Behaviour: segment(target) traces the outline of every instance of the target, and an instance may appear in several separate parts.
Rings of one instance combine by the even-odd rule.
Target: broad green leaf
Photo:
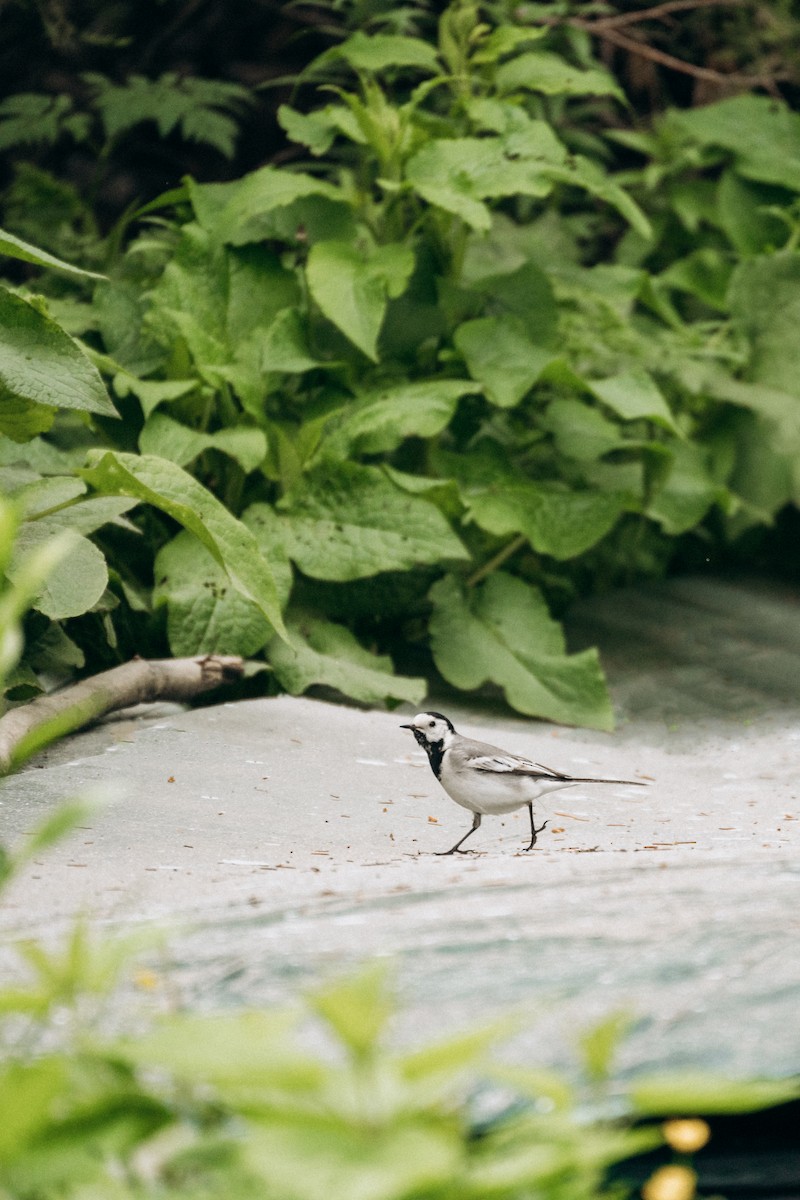
[[[100,550],[87,539],[73,530],[65,529],[62,534],[65,541],[65,553],[50,571],[42,588],[33,603],[34,607],[52,620],[60,620],[83,615],[97,603],[107,587],[108,573],[105,560]],[[18,565],[23,556],[51,541],[60,528],[46,519],[23,524],[19,530],[15,555],[9,574],[13,580],[17,577]]]
[[[672,460],[665,478],[646,507],[646,514],[658,522],[667,533],[674,537],[697,526],[714,503],[724,503],[728,495],[727,490],[715,480],[709,468],[709,453],[697,443],[675,442],[670,445]]]
[[[727,294],[732,272],[732,266],[728,255],[712,247],[708,246],[699,248],[683,258],[675,259],[657,278],[659,284],[695,295],[706,304],[720,311],[725,311],[727,304]]]
[[[142,380],[121,370],[114,375],[112,385],[116,394],[121,397],[133,395],[139,400],[145,420],[162,404],[167,403],[187,395],[198,387],[197,379],[169,380]]]
[[[317,684],[329,687],[363,703],[380,704],[390,700],[418,704],[428,691],[425,679],[394,676],[391,658],[366,651],[347,628],[320,618],[300,615],[288,621],[291,644],[274,639],[267,655],[280,684],[293,695],[299,695]]]
[[[600,541],[612,529],[623,512],[632,506],[632,497],[626,493],[588,490],[571,491],[564,488],[508,479],[483,491],[463,494],[469,517],[484,529],[498,536],[521,532],[537,552],[563,560],[575,558]]]
[[[491,214],[483,200],[516,195],[543,197],[551,192],[552,185],[544,170],[545,165],[554,161],[552,144],[543,141],[541,148],[511,158],[503,138],[497,137],[440,139],[426,143],[408,162],[406,170],[407,180],[414,190],[431,204],[456,214],[475,230],[486,232],[491,228]]]
[[[296,374],[315,369],[323,365],[320,360],[312,355],[308,342],[306,324],[298,308],[288,307],[281,310],[266,331],[254,331],[258,341],[258,359],[264,372],[281,372]]]
[[[488,400],[499,407],[512,408],[521,401],[554,357],[552,352],[534,343],[519,320],[513,317],[484,317],[463,323],[455,332],[454,342],[464,358],[471,375],[481,384]]]
[[[136,531],[134,526],[128,522],[121,522],[120,518],[139,503],[136,499],[128,497],[102,496],[92,496],[77,503],[70,504],[47,516],[48,524],[54,529],[70,529],[87,537],[107,523],[125,524],[126,529]]]
[[[718,146],[732,153],[738,172],[747,178],[800,192],[800,114],[794,112],[784,103],[768,96],[743,94],[714,104],[683,111],[671,111],[665,119],[666,130],[678,130],[703,146]]]
[[[117,417],[117,413],[108,396],[100,374],[75,342],[52,320],[22,298],[0,288],[0,411],[5,410],[8,404],[20,401]],[[14,436],[13,430],[2,424],[0,430]]]
[[[394,450],[409,436],[429,438],[441,432],[450,423],[460,397],[477,391],[475,385],[466,380],[430,379],[392,385],[363,394],[356,401],[335,418],[323,445],[328,452],[334,451],[343,458],[348,454],[379,454]]]
[[[593,161],[581,155],[573,155],[565,163],[546,168],[549,178],[585,190],[615,208],[642,238],[649,240],[653,237],[653,230],[649,220],[639,206],[624,189],[620,187],[606,171]]]
[[[739,263],[732,276],[729,299],[731,317],[747,337],[751,347],[751,353],[748,373],[751,379],[794,396],[800,396],[800,341],[797,337],[797,330],[800,325],[800,253],[782,252],[777,254],[746,259]]]
[[[552,284],[548,275],[531,260],[522,263],[515,269],[498,274],[492,273],[480,279],[476,287],[485,297],[487,315],[504,318],[512,317],[517,325],[522,327],[532,342],[539,348],[555,346],[557,339],[559,312]]]
[[[572,66],[556,54],[543,51],[531,51],[517,56],[499,66],[496,73],[495,80],[498,91],[503,94],[521,90],[538,92],[548,95],[610,95],[624,101],[624,94],[611,74],[599,68],[584,69]]]
[[[197,364],[224,364],[234,360],[238,346],[256,331],[266,331],[283,308],[298,302],[299,290],[295,275],[282,266],[277,256],[265,247],[247,246],[237,249],[224,246],[197,224],[183,226],[178,247],[153,295],[154,313],[163,313],[179,328]]]
[[[577,400],[557,399],[549,405],[540,424],[553,435],[559,453],[577,461],[594,461],[612,450],[624,447],[625,442],[618,425],[609,420],[596,408]]]
[[[345,195],[332,184],[305,174],[271,167],[263,167],[233,183],[199,184],[187,178],[187,187],[198,222],[219,240],[237,245],[279,238],[295,242],[300,231],[313,242],[321,238],[346,238],[354,232],[353,217]]]
[[[278,108],[278,120],[291,140],[306,145],[313,155],[318,156],[326,154],[338,134],[342,133],[354,142],[364,143],[366,139],[352,111],[344,105],[329,105],[307,114],[302,113],[285,104]]]
[[[384,571],[399,570],[418,565],[468,557],[464,548],[439,510],[427,501],[397,489],[380,469],[346,462],[324,462],[306,475],[280,503],[288,553],[305,573],[315,578],[344,581],[367,577]]]
[[[155,558],[153,604],[167,606],[167,631],[171,653],[176,656],[190,656],[200,654],[228,654],[250,657],[263,647],[273,635],[273,629],[258,606],[233,587],[227,574],[203,544],[184,529],[159,550]]]
[[[11,396],[5,389],[0,378],[0,433],[18,443],[25,443],[50,429],[56,416],[56,408],[21,397]],[[2,356],[2,348],[0,344],[0,356]]]
[[[737,1080],[709,1072],[682,1071],[662,1074],[633,1081],[629,1094],[635,1111],[645,1116],[665,1117],[695,1115],[720,1115],[752,1112],[796,1100],[800,1089],[796,1079],[767,1079]]]
[[[722,175],[716,188],[716,219],[739,254],[744,257],[767,252],[783,245],[788,235],[787,226],[769,208],[774,205],[779,205],[783,197],[780,191],[776,188],[742,179],[734,170],[728,169]]]
[[[498,571],[468,594],[454,577],[448,575],[436,583],[429,594],[434,608],[430,623],[431,645],[436,665],[446,680],[462,690],[473,690],[490,681],[501,688],[509,704],[519,712],[567,724],[581,724],[608,731],[613,727],[613,714],[596,650],[567,655],[561,628],[550,616],[541,592],[518,579]]]
[[[24,518],[31,520],[42,516],[50,511],[66,504],[85,493],[87,487],[83,481],[72,476],[52,476],[29,483],[11,493]]]
[[[311,1006],[331,1027],[338,1040],[358,1057],[363,1057],[376,1050],[396,1006],[389,987],[386,963],[376,961],[353,977],[336,981],[316,990],[310,997]]]
[[[215,449],[236,460],[246,473],[253,471],[263,462],[267,452],[266,436],[261,429],[243,426],[234,426],[209,434],[196,431],[161,413],[156,412],[146,422],[140,434],[139,443],[142,454],[157,455],[176,463],[180,466],[186,466],[206,450]]]
[[[157,321],[155,328],[149,324],[150,308],[150,295],[136,281],[123,278],[115,278],[106,283],[102,283],[95,289],[93,311],[106,353],[115,365],[115,370],[121,369],[135,376],[146,376],[163,367],[168,358],[168,349],[162,340],[163,332]]]
[[[624,420],[649,420],[675,433],[678,432],[673,416],[665,398],[649,373],[639,368],[634,369],[602,380],[591,380],[587,385],[593,394]]]
[[[115,1049],[124,1061],[165,1071],[179,1080],[216,1089],[227,1095],[238,1091],[241,1096],[256,1096],[261,1088],[288,1085],[292,1092],[302,1094],[308,1086],[319,1087],[323,1070],[318,1062],[296,1050],[291,1034],[296,1020],[284,1011],[256,1011],[231,1014],[199,1015],[195,1013],[179,1013],[164,1018],[150,1031],[136,1038],[120,1040]]]
[[[44,268],[53,269],[82,278],[105,279],[103,275],[74,266],[18,237],[9,231],[0,229],[0,254],[35,264]]]
[[[274,577],[268,564],[260,553],[254,535],[196,480],[175,464],[155,456],[95,451],[90,456],[90,468],[79,472],[98,492],[108,495],[127,495],[150,504],[166,513],[199,539],[206,546],[240,592],[255,603],[281,636],[285,634]]]
[[[347,242],[324,241],[316,243],[310,250],[306,269],[310,293],[322,312],[355,345],[373,361],[377,361],[377,342],[389,299],[402,294],[414,268],[413,250],[398,244],[388,244],[366,253]]]
[[[367,35],[359,30],[335,48],[332,54],[345,59],[355,70],[377,73],[393,67],[417,68],[430,73],[437,73],[440,69],[435,49],[429,43],[416,38],[397,35]]]

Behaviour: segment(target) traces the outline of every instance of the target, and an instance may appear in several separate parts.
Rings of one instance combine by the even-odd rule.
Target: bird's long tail
[[[637,786],[646,786],[646,782],[641,780],[608,779],[593,777],[573,777],[557,771],[550,768],[540,763],[535,764],[541,767],[556,779],[566,782],[575,783],[582,782]]]

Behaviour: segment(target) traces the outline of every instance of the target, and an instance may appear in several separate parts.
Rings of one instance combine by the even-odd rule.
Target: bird
[[[644,786],[642,781],[571,776],[490,744],[468,738],[458,733],[449,718],[439,712],[428,711],[417,714],[411,722],[399,726],[411,731],[419,746],[426,752],[432,771],[443,788],[455,802],[473,813],[473,824],[466,834],[447,851],[434,852],[440,856],[470,852],[461,849],[462,844],[480,827],[483,815],[507,813],[523,807],[528,808],[531,830],[530,842],[523,848],[528,852],[535,846],[538,834],[547,826],[547,820],[537,829],[534,821],[533,802],[547,793],[581,783],[597,783]]]

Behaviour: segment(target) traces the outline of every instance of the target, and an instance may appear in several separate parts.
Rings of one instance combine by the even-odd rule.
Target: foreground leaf
[[[342,581],[359,579],[385,571],[406,569],[421,564],[467,558],[466,551],[439,510],[424,499],[401,492],[380,469],[349,463],[326,462],[313,470],[280,502],[288,553],[305,573],[315,578]]]
[[[102,597],[108,582],[108,571],[103,553],[91,542],[73,529],[65,528],[59,523],[44,519],[23,524],[19,531],[15,559],[8,574],[15,579],[15,564],[30,552],[49,543],[60,532],[64,539],[65,551],[48,575],[47,579],[33,603],[33,607],[53,620],[61,620],[82,615],[93,607]]]
[[[0,288],[0,409],[4,409],[8,402],[23,401],[33,404],[88,412],[113,417],[119,416],[108,396],[100,374],[71,337],[54,321],[22,298]],[[0,430],[14,436],[14,431],[0,424]]]
[[[166,513],[197,537],[225,570],[234,585],[244,596],[253,601],[281,636],[285,633],[275,581],[269,565],[261,555],[254,535],[196,480],[171,461],[153,456],[113,452],[93,451],[90,456],[90,467],[79,473],[98,491],[107,495],[129,495],[150,504]]]
[[[77,277],[100,280],[107,278],[103,275],[77,267],[22,239],[7,230],[0,229],[0,254],[31,263],[44,268],[54,269]]]
[[[344,457],[349,454],[379,454],[395,450],[407,437],[431,438],[445,429],[454,415],[458,401],[462,396],[476,392],[476,386],[469,380],[434,379],[413,381],[383,388],[364,394],[339,417],[332,432],[326,437],[325,448]]]
[[[307,265],[308,284],[312,296],[325,316],[368,357],[377,362],[377,342],[389,299],[401,295],[414,268],[414,254],[407,246],[388,244],[370,253],[363,253],[355,246],[346,242],[324,241],[312,246]]]
[[[233,587],[227,574],[203,544],[184,529],[159,551],[154,562],[154,605],[167,604],[167,632],[171,653],[177,657],[209,653],[247,657],[254,655],[272,636],[272,626],[257,606]]]
[[[519,320],[509,316],[499,317],[490,316],[468,321],[459,326],[454,337],[455,344],[463,356],[473,378],[481,383],[488,399],[498,407],[509,408],[518,404],[538,379],[544,369],[554,358],[553,352],[535,344],[530,338]]]
[[[305,615],[289,622],[291,643],[287,644],[275,639],[269,649],[268,657],[280,684],[293,695],[301,694],[313,686],[320,685],[335,689],[345,695],[367,704],[381,704],[390,700],[418,704],[428,691],[425,679],[395,676],[390,657],[372,654],[363,648],[352,633],[345,627],[320,618]]]
[[[430,623],[431,645],[436,665],[446,679],[460,689],[471,690],[490,682],[500,686],[509,704],[519,712],[568,724],[580,724],[604,730],[613,729],[613,714],[596,650],[567,655],[561,628],[551,617],[540,591],[505,573],[497,573],[467,595],[455,577],[447,576],[435,584],[429,593],[434,609]]]

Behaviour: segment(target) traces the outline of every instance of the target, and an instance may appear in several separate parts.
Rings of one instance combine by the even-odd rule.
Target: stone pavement
[[[470,816],[445,797],[397,713],[373,712],[285,696],[187,711],[166,708],[104,724],[53,747],[0,787],[0,812],[7,842],[21,840],[59,801],[91,791],[106,797],[89,821],[26,870],[7,893],[0,916],[6,958],[16,935],[58,936],[78,913],[115,928],[158,922],[171,930],[159,962],[174,995],[199,1008],[263,1004],[292,997],[306,984],[379,955],[393,960],[401,1006],[398,1035],[422,1042],[513,1009],[527,1018],[509,1053],[542,1065],[568,1065],[577,1035],[588,1023],[623,1007],[637,1020],[622,1052],[621,1070],[693,1066],[750,1076],[800,1073],[800,779],[800,623],[795,592],[749,584],[684,580],[595,599],[572,616],[573,644],[599,643],[620,720],[615,734],[560,728],[511,716],[497,705],[435,700],[461,730],[569,772],[646,779],[648,788],[579,786],[550,795],[536,813],[550,820],[534,851],[525,855],[527,813],[485,819],[466,856],[435,857],[469,827]]]

